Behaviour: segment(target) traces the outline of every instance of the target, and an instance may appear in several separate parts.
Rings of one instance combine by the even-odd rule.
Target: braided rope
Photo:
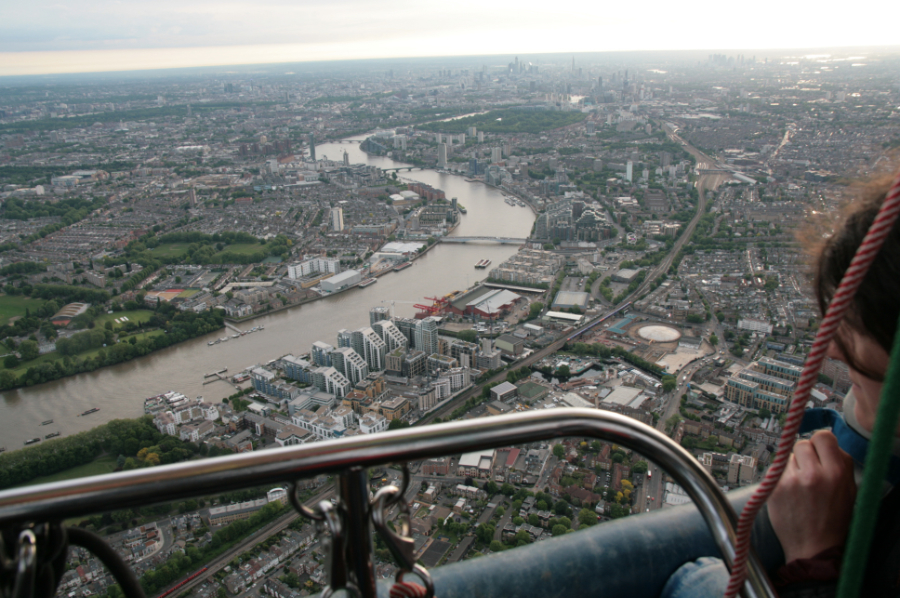
[[[725,598],[735,598],[746,580],[752,526],[755,517],[776,486],[788,462],[803,416],[810,393],[818,378],[818,374],[830,344],[854,296],[900,213],[900,174],[898,174],[875,219],[855,255],[830,303],[805,364],[787,415],[786,422],[774,459],[763,480],[742,511],[737,526],[735,546],[735,556]]]
[[[391,588],[389,594],[389,598],[425,598],[427,595],[427,589],[419,584],[412,582],[407,582],[397,581]]]

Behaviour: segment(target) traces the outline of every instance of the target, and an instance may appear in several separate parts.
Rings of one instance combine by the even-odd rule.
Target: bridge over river
[[[469,237],[452,236],[454,237],[441,237],[437,240],[442,243],[477,243],[481,242],[507,244],[516,244],[520,245],[525,243],[528,239],[522,238],[496,237],[483,236]]]

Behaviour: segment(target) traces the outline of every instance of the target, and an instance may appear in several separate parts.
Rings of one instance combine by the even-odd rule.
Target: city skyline
[[[803,7],[766,2],[749,12],[707,3],[696,4],[689,10],[674,10],[669,3],[653,2],[643,8],[639,20],[626,11],[614,11],[595,5],[573,5],[569,11],[537,14],[514,9],[506,2],[485,7],[468,1],[428,10],[405,2],[390,2],[376,7],[353,0],[346,0],[338,7],[309,1],[300,6],[272,0],[259,4],[195,2],[186,7],[180,3],[57,2],[40,0],[35,4],[0,8],[0,76],[117,71],[384,58],[635,51],[724,50],[772,50],[896,45],[887,20],[871,20],[880,8],[868,0],[849,13],[810,12]]]

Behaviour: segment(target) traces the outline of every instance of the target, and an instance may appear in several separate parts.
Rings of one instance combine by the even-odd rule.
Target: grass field
[[[173,243],[169,244],[163,244],[149,251],[155,257],[165,258],[172,257],[183,257],[187,252],[189,244],[187,243]]]
[[[248,244],[233,244],[225,246],[221,253],[229,252],[244,255],[248,255],[260,252],[265,252],[267,247],[256,243],[250,243]]]
[[[171,243],[160,245],[150,251],[153,256],[159,258],[183,258],[187,253],[189,243]],[[222,251],[216,253],[213,257],[213,262],[216,262],[222,253],[234,253],[242,255],[250,255],[259,252],[265,252],[266,247],[257,243],[249,243],[245,244],[234,244],[226,245]]]
[[[0,298],[0,326],[7,324],[10,318],[18,316],[24,316],[27,308],[33,310],[43,305],[47,301],[23,296],[2,295]]]
[[[51,362],[64,359],[55,350],[54,351],[44,354],[33,360],[22,363],[14,369],[10,370],[18,376],[25,373],[29,368],[44,362]],[[150,338],[166,333],[162,330],[152,330],[152,331],[135,334],[130,336],[120,337],[120,342],[126,342],[133,336],[139,341],[145,338]],[[96,356],[104,348],[97,348],[79,353],[71,357],[87,358]]]
[[[191,297],[199,293],[201,291],[198,289],[190,289],[184,291],[177,296],[178,298],[182,298],[186,299]]]
[[[135,337],[138,341],[142,340],[146,338],[152,338],[166,333],[162,330],[151,330],[153,331],[139,333],[125,337],[120,336],[121,342],[127,342],[130,338]]]
[[[57,353],[55,352],[46,353],[30,361],[22,362],[15,368],[10,371],[14,372],[17,375],[24,373],[28,368],[39,364],[45,362],[55,361],[57,357]]]
[[[109,473],[113,472],[116,466],[116,457],[112,455],[102,455],[90,463],[72,468],[58,473],[33,479],[22,486],[29,486],[44,483],[56,482],[84,477]]]
[[[131,311],[125,311],[115,312],[111,314],[104,314],[95,318],[95,325],[102,328],[106,322],[112,322],[114,326],[121,326],[123,323],[116,323],[115,320],[126,316],[130,322],[139,323],[146,322],[152,316],[153,312],[149,310],[135,310]]]

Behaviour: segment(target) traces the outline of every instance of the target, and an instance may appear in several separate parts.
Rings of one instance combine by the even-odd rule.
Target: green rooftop
[[[545,395],[550,391],[545,387],[533,382],[528,381],[518,386],[518,395],[523,398],[530,400],[537,400]]]

